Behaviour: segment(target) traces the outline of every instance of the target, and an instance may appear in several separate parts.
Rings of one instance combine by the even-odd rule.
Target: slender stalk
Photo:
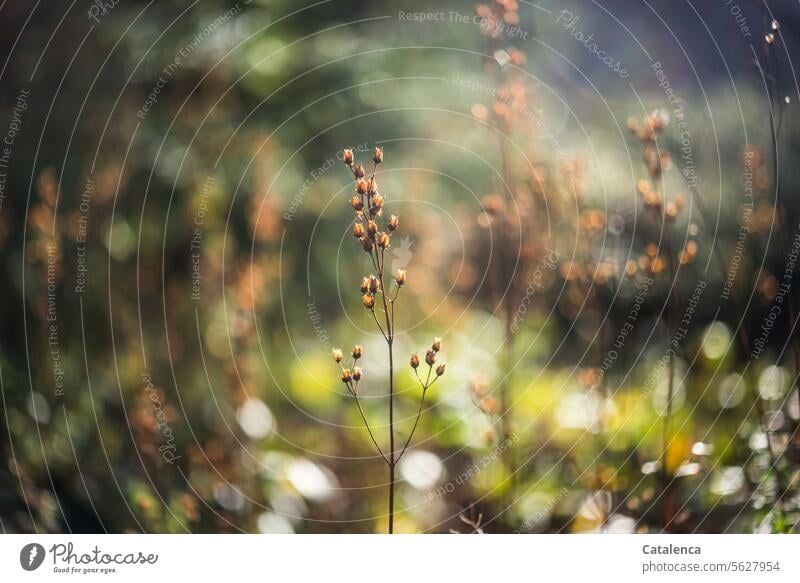
[[[406,281],[406,271],[400,268],[394,276],[395,291],[392,295],[386,290],[385,265],[385,251],[390,245],[391,235],[399,226],[399,219],[393,214],[389,220],[382,220],[384,207],[383,197],[379,193],[375,180],[377,165],[383,161],[383,150],[376,146],[371,174],[367,182],[364,166],[355,163],[353,151],[348,149],[343,151],[343,160],[350,170],[355,181],[355,194],[349,201],[356,214],[352,233],[368,256],[377,274],[364,277],[361,283],[362,303],[369,312],[387,345],[389,369],[388,393],[389,443],[388,455],[383,450],[377,440],[358,397],[358,383],[364,373],[356,364],[363,354],[361,345],[354,346],[352,370],[341,367],[341,378],[354,398],[359,412],[374,447],[389,468],[388,497],[388,534],[394,533],[396,473],[397,463],[409,446],[421,416],[426,391],[431,384],[430,375],[437,354],[441,349],[441,340],[437,337],[425,358],[429,368],[427,382],[421,383],[423,391],[417,416],[410,434],[398,455],[395,440],[394,400],[395,396],[394,369],[395,305],[400,289]],[[341,363],[343,356],[341,349],[335,349],[332,354],[336,362]],[[415,372],[419,364],[419,356],[413,355],[410,363]],[[436,378],[444,374],[446,364],[442,363],[436,369]],[[381,298],[382,310],[375,305],[379,294]],[[376,311],[382,313],[382,323]]]
[[[395,470],[396,462],[395,457],[394,434],[394,410],[393,403],[394,395],[393,372],[393,344],[391,338],[388,343],[389,357],[389,421],[390,441],[389,464],[389,521],[388,530],[389,534],[393,534],[394,518],[394,503],[395,481]]]
[[[787,256],[786,235],[782,205],[779,198],[779,161],[778,146],[780,127],[782,120],[782,106],[776,96],[778,89],[778,80],[777,53],[774,49],[774,40],[763,43],[767,72],[765,84],[768,96],[771,156],[772,160],[772,179],[775,196],[775,211],[778,215],[777,220],[777,227],[780,251],[784,261]],[[774,466],[778,488],[776,504],[778,511],[782,513],[782,503],[788,487],[783,480],[777,465],[781,454],[773,452],[768,430],[767,433],[768,446],[774,460]],[[788,342],[791,346],[796,373],[800,372],[800,347],[797,342],[797,338],[790,327]],[[790,319],[793,327],[795,321],[795,313],[794,294],[788,293],[788,300]],[[770,19],[768,13],[768,8],[765,4],[764,21],[764,29],[770,31]],[[778,124],[775,123],[776,109],[780,111],[780,119]],[[800,401],[800,385],[797,386],[798,397]]]
[[[358,394],[354,394],[356,404],[363,421],[371,439],[378,452],[385,461],[389,464],[389,461],[383,451],[380,447],[371,429],[367,419],[357,395]]]
[[[392,535],[394,528],[395,467],[396,469],[395,448],[394,413],[394,376],[393,343],[394,338],[393,319],[394,305],[387,300],[384,282],[384,270],[385,258],[383,250],[375,249],[377,269],[385,320],[385,331],[384,336],[388,349],[389,371],[389,438],[390,442],[388,460],[389,472],[388,495],[388,533]]]
[[[671,427],[672,403],[674,396],[675,364],[676,360],[675,347],[673,346],[667,348],[673,352],[669,353],[668,370],[668,386],[666,406],[663,421],[663,439],[661,463],[662,501],[662,521],[666,531],[672,520],[672,482],[667,466]],[[672,241],[672,229],[664,221],[662,223],[666,227],[665,238],[665,243],[670,271],[668,281],[670,285],[668,320],[668,337],[671,345],[674,341],[677,332],[679,297],[676,278],[677,274],[674,264],[675,258]]]
[[[781,254],[785,259],[787,255],[787,239],[786,226],[784,222],[785,210],[779,199],[779,162],[778,153],[780,133],[783,117],[783,107],[780,99],[775,99],[779,88],[778,75],[779,74],[777,51],[774,50],[774,42],[763,44],[767,73],[766,86],[770,110],[769,120],[770,126],[770,139],[772,159],[772,179],[775,192],[775,210],[778,216],[777,221],[780,249]],[[800,345],[796,334],[789,329],[789,342],[792,349],[793,358],[796,374],[800,374]],[[797,313],[794,294],[789,293],[788,298],[790,321],[794,324]],[[765,5],[764,20],[764,29],[770,31],[770,21],[767,9]],[[800,400],[800,384],[796,385],[799,402]],[[779,123],[774,122],[777,114]]]

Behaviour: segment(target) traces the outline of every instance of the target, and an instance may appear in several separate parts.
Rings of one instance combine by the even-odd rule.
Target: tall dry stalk
[[[389,469],[388,494],[388,534],[394,533],[396,474],[396,466],[409,447],[422,413],[426,392],[445,371],[445,363],[436,364],[437,356],[441,350],[441,339],[436,338],[426,353],[424,360],[428,367],[424,380],[419,374],[420,358],[415,354],[410,357],[410,364],[422,389],[419,407],[411,430],[402,448],[398,452],[395,446],[395,432],[394,405],[395,393],[394,370],[395,308],[400,291],[407,280],[407,270],[399,269],[393,274],[394,292],[386,288],[385,257],[386,250],[390,247],[392,234],[399,228],[399,218],[394,214],[387,220],[384,213],[384,198],[379,192],[375,177],[378,165],[383,162],[383,148],[375,147],[372,170],[368,179],[364,166],[355,162],[353,151],[349,149],[343,150],[343,160],[352,173],[354,179],[355,193],[349,201],[355,213],[353,234],[364,252],[369,255],[375,274],[363,277],[360,288],[362,304],[370,314],[387,345],[389,377],[388,384],[388,407],[389,449],[387,455],[378,443],[359,398],[358,385],[364,373],[356,364],[363,355],[363,346],[357,345],[351,350],[352,363],[350,368],[342,367],[343,354],[340,349],[335,349],[332,355],[341,368],[341,379],[352,396],[374,447]]]
[[[640,143],[649,179],[640,181],[639,188],[649,216],[652,220],[662,240],[659,244],[651,242],[648,246],[654,250],[647,254],[653,258],[647,265],[652,274],[664,273],[669,291],[665,308],[669,342],[667,356],[667,394],[662,419],[662,442],[660,455],[661,511],[661,521],[664,529],[669,530],[673,517],[673,495],[674,481],[668,466],[668,455],[671,442],[671,426],[675,393],[676,351],[675,341],[680,317],[680,296],[677,277],[677,263],[691,263],[696,253],[696,244],[675,254],[673,240],[673,225],[686,203],[685,196],[679,195],[668,201],[665,197],[663,172],[670,163],[669,153],[659,147],[658,140],[668,124],[668,118],[660,112],[656,112],[640,121],[631,118],[627,124]],[[662,241],[664,252],[659,252]]]

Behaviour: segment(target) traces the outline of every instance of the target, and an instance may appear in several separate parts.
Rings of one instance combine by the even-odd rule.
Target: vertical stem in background
[[[782,259],[785,261],[787,255],[785,225],[779,195],[778,145],[780,121],[777,126],[775,122],[776,112],[781,106],[780,101],[775,98],[778,87],[778,79],[777,54],[774,49],[776,32],[773,32],[771,14],[765,2],[763,16],[764,28],[766,32],[764,48],[766,70],[765,83],[769,106],[770,141],[772,160],[772,179],[775,196],[774,212],[773,217],[777,216],[777,228]],[[770,434],[769,423],[765,431],[776,479],[778,492],[776,500],[776,504],[779,514],[783,514],[782,505],[783,499],[789,484],[783,481],[781,471],[777,468],[782,453],[774,451]],[[795,364],[795,368],[800,362],[800,349],[797,345],[797,338],[790,327],[788,341],[792,348]],[[754,390],[758,415],[763,419],[765,412],[760,400],[760,395],[754,385]],[[788,302],[791,321],[793,326],[795,314],[793,294],[788,293]],[[800,399],[800,386],[798,386],[798,399]],[[795,373],[800,373],[796,368]],[[775,61],[773,67],[773,57]]]
[[[511,317],[507,316],[505,356],[507,362],[506,371],[506,376],[501,388],[501,430],[500,441],[503,453],[506,458],[506,468],[509,482],[508,487],[508,496],[513,502],[514,489],[516,481],[516,464],[513,451],[509,444],[509,440],[511,435],[511,407],[509,403],[509,386],[511,385],[514,363],[514,334],[511,328]]]
[[[667,532],[672,519],[672,482],[667,466],[668,451],[670,442],[670,432],[672,408],[672,402],[674,395],[674,388],[676,349],[673,345],[677,331],[679,295],[677,289],[677,271],[674,264],[675,260],[675,255],[673,251],[671,227],[665,223],[661,224],[665,226],[665,243],[670,273],[668,280],[670,287],[668,313],[668,349],[669,357],[667,398],[663,421],[662,453],[661,458],[662,508],[662,522]]]
[[[778,79],[779,69],[773,43],[777,40],[777,32],[771,32],[771,22],[768,12],[768,8],[765,4],[764,21],[764,28],[775,40],[769,43],[765,42],[764,46],[766,70],[766,86],[770,109],[769,116],[772,159],[772,179],[775,192],[775,210],[777,215],[778,231],[781,254],[785,260],[787,256],[787,234],[783,216],[788,216],[778,197],[779,189],[778,145],[783,116],[783,106],[781,100],[775,98],[779,88]],[[789,328],[789,343],[792,348],[793,359],[795,368],[795,375],[800,374],[800,348],[796,334]],[[789,312],[791,325],[794,326],[797,313],[794,295],[789,292],[788,297]],[[797,387],[798,400],[800,403],[800,382]],[[778,114],[778,125],[774,122]],[[775,62],[773,68],[773,57]]]
[[[511,189],[511,175],[505,134],[501,133],[498,137],[500,146],[503,182],[500,189],[503,194],[503,222],[498,242],[499,260],[501,276],[501,298],[505,328],[505,374],[500,387],[500,432],[499,439],[502,463],[506,474],[507,492],[502,497],[502,506],[506,508],[510,507],[509,500],[513,501],[517,476],[514,453],[509,443],[511,431],[511,420],[510,391],[514,366],[514,332],[512,328],[515,307],[513,303],[515,296],[517,272],[514,265],[512,246],[510,237],[511,223],[508,218],[509,209],[514,201]],[[506,284],[506,289],[502,290],[502,283]]]

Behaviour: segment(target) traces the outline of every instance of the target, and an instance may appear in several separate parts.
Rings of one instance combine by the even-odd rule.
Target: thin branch
[[[417,414],[411,431],[405,443],[396,459],[398,463],[408,448],[417,427],[422,411],[427,390],[426,388],[423,388],[422,394]]]
[[[353,396],[366,428],[372,441],[378,452],[383,459],[387,464],[390,464],[389,460],[377,442],[371,429],[366,416],[364,412],[357,394],[354,390],[353,392]]]
[[[380,331],[384,338],[388,343],[389,339],[386,333],[378,320],[378,319],[373,308],[370,311]]]
[[[416,369],[414,369],[417,377],[422,387],[422,394],[418,410],[413,427],[404,446],[402,448],[396,460],[397,463],[408,448],[415,432],[420,418],[424,403],[426,393],[429,388],[435,384],[439,377],[438,375],[431,381],[429,380],[432,367],[433,366],[429,365],[428,377],[425,383],[423,383]]]

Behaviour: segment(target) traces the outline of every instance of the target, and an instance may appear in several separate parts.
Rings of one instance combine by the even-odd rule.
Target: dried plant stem
[[[503,289],[501,284],[494,292],[499,295],[505,328],[504,361],[505,374],[500,383],[498,399],[499,405],[499,433],[497,441],[502,445],[501,461],[507,485],[501,499],[501,505],[508,510],[513,500],[517,477],[517,470],[513,448],[508,445],[512,430],[511,407],[511,389],[515,364],[515,354],[513,322],[516,285],[519,275],[513,259],[513,244],[510,234],[510,224],[504,219],[498,238],[499,271],[500,275],[497,281],[506,283],[507,287]],[[502,178],[503,182],[500,186],[505,211],[514,204],[511,188],[512,180],[508,150],[507,137],[503,131],[498,136],[500,153]]]
[[[387,292],[387,279],[385,275],[385,251],[390,245],[391,234],[398,228],[399,218],[393,214],[389,220],[382,220],[384,201],[378,190],[375,180],[377,165],[383,161],[383,149],[375,148],[371,175],[367,181],[365,169],[361,164],[355,165],[353,150],[343,150],[343,160],[350,170],[355,181],[355,194],[349,201],[355,212],[353,234],[369,257],[377,276],[364,277],[361,284],[362,302],[371,315],[387,346],[389,371],[388,388],[388,409],[389,443],[388,455],[379,445],[358,396],[358,383],[364,373],[355,365],[364,352],[359,344],[352,349],[353,362],[352,369],[341,367],[341,378],[354,398],[357,408],[374,447],[389,469],[388,494],[388,534],[394,533],[395,511],[396,468],[400,459],[410,445],[421,415],[426,391],[445,371],[445,363],[436,366],[434,382],[430,380],[437,354],[441,349],[441,340],[436,337],[424,360],[428,365],[428,377],[422,385],[422,397],[413,427],[402,449],[398,452],[395,445],[395,418],[394,414],[395,396],[394,367],[395,305],[401,287],[405,284],[407,276],[404,269],[398,270],[393,278],[396,289],[393,295]],[[420,362],[418,355],[413,355],[410,363],[416,374]],[[333,355],[335,361],[340,364],[343,357],[342,350],[334,349]],[[380,294],[382,309],[376,306],[376,298]],[[376,312],[383,313],[380,318]]]
[[[394,377],[393,346],[394,332],[392,328],[391,321],[386,303],[387,303],[385,294],[382,294],[387,324],[389,330],[387,339],[389,364],[389,428],[390,436],[389,467],[389,503],[388,515],[389,523],[388,530],[390,534],[393,533],[394,521],[395,467],[396,469],[394,432]],[[383,286],[383,271],[382,266],[378,273]]]
[[[512,430],[510,395],[510,389],[513,377],[515,349],[514,334],[511,330],[512,317],[507,315],[507,320],[505,345],[506,375],[501,385],[500,398],[501,407],[500,442],[503,446],[508,483],[508,498],[513,500],[517,477],[516,463],[513,448],[507,445],[510,439]]]
[[[779,198],[779,170],[778,145],[780,130],[782,123],[782,106],[776,98],[778,87],[778,80],[777,53],[774,49],[774,42],[764,42],[764,47],[767,70],[766,87],[770,111],[769,113],[770,140],[772,163],[772,179],[775,192],[775,214],[777,214],[777,227],[780,251],[783,259],[787,257],[786,233],[783,208]],[[765,429],[772,465],[775,472],[778,489],[776,505],[781,513],[783,500],[788,488],[777,465],[780,457],[775,453],[770,439],[769,428]],[[797,337],[790,327],[788,341],[792,349],[796,374],[800,374],[800,348]],[[796,312],[794,294],[788,293],[788,300],[790,320],[794,326]],[[769,30],[768,8],[765,3],[764,22],[764,30]],[[780,117],[778,124],[775,123],[776,109],[779,111]],[[800,384],[797,388],[798,399],[800,402]],[[759,415],[763,418],[764,414],[759,405]],[[760,405],[760,396],[756,395],[757,401]]]
[[[662,521],[664,529],[668,531],[673,517],[672,488],[672,480],[667,466],[669,446],[671,439],[671,427],[672,405],[674,394],[675,368],[676,357],[674,349],[669,357],[668,368],[668,384],[666,406],[663,418],[663,441],[661,462],[662,500]],[[662,223],[665,228],[665,243],[670,269],[670,275],[668,279],[670,286],[668,313],[668,333],[669,343],[673,344],[677,331],[680,299],[677,284],[677,271],[674,266],[675,256],[672,241],[672,229],[666,223]]]
[[[778,145],[783,117],[783,105],[780,99],[776,99],[776,94],[778,90],[778,59],[773,42],[763,44],[767,69],[766,74],[766,87],[770,109],[769,115],[772,161],[772,178],[775,191],[775,206],[781,255],[785,258],[787,254],[787,239],[786,226],[784,222],[785,210],[778,197],[779,186]],[[795,374],[800,374],[800,344],[796,334],[790,328],[789,333],[789,342],[792,348],[793,359],[795,368]],[[796,321],[797,311],[794,294],[787,294],[790,318],[793,325]],[[764,30],[770,30],[769,8],[765,5],[764,18]],[[796,385],[798,399],[800,403],[800,383]],[[778,124],[775,120],[777,112],[778,118]]]

